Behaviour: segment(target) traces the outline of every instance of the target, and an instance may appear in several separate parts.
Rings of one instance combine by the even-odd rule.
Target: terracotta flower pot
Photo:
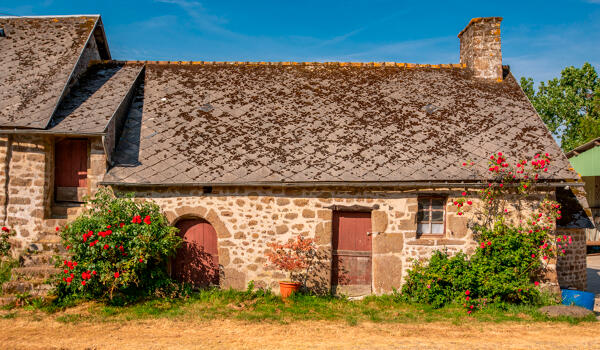
[[[297,292],[302,284],[299,282],[297,282],[281,281],[279,282],[280,286],[280,290],[281,298],[284,300],[288,298],[292,293],[293,292]]]

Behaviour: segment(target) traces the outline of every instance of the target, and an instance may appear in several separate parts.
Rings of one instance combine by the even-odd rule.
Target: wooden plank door
[[[189,283],[197,287],[205,287],[219,284],[219,266],[217,240],[217,235],[215,230],[210,223],[202,219],[186,219],[178,222],[176,227],[180,229],[179,235],[183,238],[183,243],[177,251],[175,258],[172,263],[172,273],[173,277],[180,281]]]
[[[82,197],[87,193],[88,146],[87,148],[88,141],[85,139],[66,139],[60,141],[55,144],[55,197],[57,201],[82,201]]]
[[[371,212],[334,212],[333,217],[333,236],[332,287],[335,293],[339,294],[342,293],[348,295],[363,295],[371,293],[372,275],[372,239],[370,234],[371,228]]]

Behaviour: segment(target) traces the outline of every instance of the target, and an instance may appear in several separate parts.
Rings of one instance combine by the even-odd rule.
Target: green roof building
[[[586,197],[594,218],[594,223],[597,229],[587,229],[587,235],[588,243],[592,242],[600,244],[600,213],[600,137],[589,142],[574,149],[566,154],[574,169],[581,175],[585,185]]]

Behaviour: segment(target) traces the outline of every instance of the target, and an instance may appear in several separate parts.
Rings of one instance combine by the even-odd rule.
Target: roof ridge
[[[337,61],[333,62],[304,62],[282,61],[278,62],[262,61],[258,61],[254,62],[250,61],[159,61],[137,60],[92,60],[89,64],[146,64],[169,65],[238,65],[259,66],[264,65],[287,66],[347,66],[360,67],[389,67],[412,68],[466,68],[466,64],[462,63],[455,64],[451,63],[447,64],[423,64],[399,62],[341,62]]]
[[[101,17],[101,15],[99,14],[79,14],[75,15],[24,15],[22,16],[18,15],[14,15],[0,16],[0,18],[58,18],[79,17]]]

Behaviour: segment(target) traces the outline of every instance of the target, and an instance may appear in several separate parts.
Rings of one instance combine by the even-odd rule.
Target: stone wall
[[[329,288],[330,281],[332,238],[332,216],[334,206],[359,206],[375,208],[372,212],[373,252],[372,266],[373,290],[377,294],[391,292],[393,288],[399,288],[414,258],[428,258],[435,249],[447,249],[451,252],[470,251],[476,246],[467,225],[471,212],[459,218],[449,200],[446,213],[447,221],[445,236],[428,239],[416,236],[417,194],[432,192],[411,190],[390,192],[376,189],[367,190],[338,188],[325,191],[314,188],[307,188],[302,190],[277,188],[239,188],[215,187],[211,194],[204,194],[201,188],[171,188],[136,191],[136,197],[153,199],[162,207],[172,224],[181,218],[197,217],[206,219],[216,230],[218,237],[219,261],[222,271],[221,287],[245,288],[249,281],[254,280],[256,286],[274,288],[285,275],[266,266],[265,252],[267,243],[274,240],[286,241],[297,235],[315,239],[323,260],[311,283],[316,288]],[[434,192],[452,197],[460,196],[460,192],[446,190]]]
[[[52,232],[56,223],[52,218],[54,173],[54,145],[56,140],[54,136],[13,134],[14,135],[0,135],[0,218],[3,226],[9,227],[15,231],[16,235],[13,240],[13,255],[19,255],[31,243],[43,236]],[[97,137],[90,140],[88,170],[88,194],[94,194],[106,170],[106,159],[101,138]]]
[[[51,137],[36,135],[3,135],[0,139],[0,151],[2,162],[0,176],[1,195],[2,208],[0,212],[2,220],[2,225],[13,228],[17,234],[15,238],[17,251],[27,243],[36,239],[43,226],[43,219],[48,216],[51,193],[51,181],[52,143]]]
[[[560,226],[557,230],[557,236],[571,236],[573,243],[569,246],[567,254],[564,256],[558,257],[557,265],[558,277],[558,282],[561,288],[566,288],[573,287],[579,290],[585,290],[587,286],[587,279],[586,246],[586,242],[585,229],[577,228],[561,228]]]
[[[501,45],[500,26],[502,19],[501,17],[490,17],[486,18],[474,18],[458,36],[460,39],[460,62],[466,64],[474,73],[475,77],[498,81],[502,81],[503,74],[502,63]]]

